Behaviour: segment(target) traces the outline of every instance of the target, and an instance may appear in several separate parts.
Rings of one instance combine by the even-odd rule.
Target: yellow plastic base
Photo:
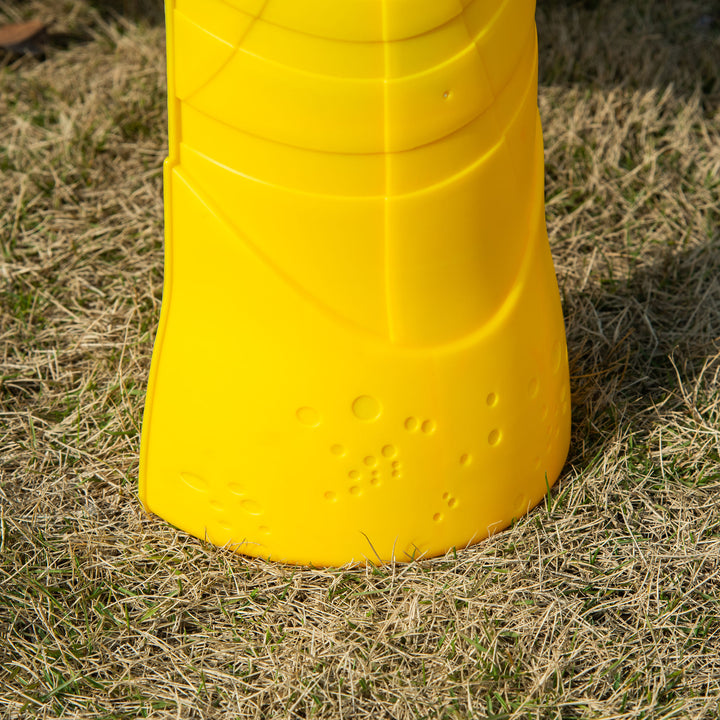
[[[148,509],[194,535],[245,553],[298,564],[337,565],[353,561],[406,560],[473,543],[508,525],[540,501],[561,470],[569,444],[570,414],[568,368],[560,302],[544,225],[542,140],[535,101],[537,54],[531,1],[416,0],[410,15],[408,2],[348,1],[348,15],[330,19],[338,1],[178,0],[168,7],[171,151],[166,167],[166,275],[162,317],[155,348],[142,437],[140,497]]]

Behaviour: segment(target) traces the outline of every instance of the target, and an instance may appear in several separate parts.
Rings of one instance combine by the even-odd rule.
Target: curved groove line
[[[226,171],[257,183],[298,195],[331,200],[358,200],[391,199],[387,193],[380,195],[354,196],[337,195],[322,193],[315,193],[267,182],[248,175],[238,170],[225,166],[189,145],[183,142],[187,149],[216,166]],[[450,185],[473,172],[494,154],[504,144],[504,138],[502,138],[489,148],[485,153],[478,155],[472,163],[454,174],[437,182],[419,189],[404,193],[398,193],[391,196],[393,200],[412,198],[441,189]],[[392,157],[393,153],[387,153],[388,157]]]
[[[449,55],[435,65],[416,72],[393,78],[367,77],[359,77],[332,75],[316,72],[286,64],[266,55],[262,55],[240,47],[241,43],[235,48],[233,53],[224,64],[222,69],[230,62],[240,50],[272,66],[304,76],[325,81],[341,83],[348,81],[360,84],[370,84],[377,83],[379,79],[384,82],[398,83],[423,77],[450,65],[466,54],[472,53],[477,47],[475,40],[471,38],[470,42],[458,50],[450,51]],[[243,35],[243,41],[257,20],[256,18]],[[393,44],[385,41],[384,45],[390,46]],[[211,79],[217,76],[216,72]]]
[[[481,38],[492,30],[494,25],[496,25],[500,16],[505,12],[512,2],[517,2],[517,0],[504,0],[493,15],[491,16],[490,20],[480,32],[474,37],[472,35],[469,27],[467,23],[466,8],[463,12],[463,20],[468,30],[468,35],[472,38],[472,42],[476,44],[477,40]]]
[[[476,4],[488,0],[470,0],[472,1],[460,9],[461,10],[444,22],[437,26],[420,33],[413,35],[404,36],[390,40],[386,40],[387,34],[387,27],[385,19],[383,22],[383,39],[379,40],[340,40],[332,36],[320,35],[303,30],[296,29],[271,20],[263,19],[263,22],[278,28],[301,35],[315,39],[336,41],[350,44],[363,45],[378,44],[382,42],[401,42],[418,39],[444,28],[453,22],[471,7]],[[223,4],[237,11],[258,18],[245,10],[241,10],[225,0],[218,0]],[[504,2],[493,16],[493,20],[505,5]]]
[[[402,350],[412,357],[441,356],[447,354],[460,352],[473,346],[492,333],[513,312],[525,290],[533,259],[540,244],[537,231],[542,216],[544,222],[544,206],[542,193],[538,193],[533,202],[530,212],[531,223],[529,233],[529,240],[523,249],[513,285],[493,315],[475,329],[463,336],[445,343],[429,346],[395,346],[397,350]]]
[[[228,65],[236,56],[241,49],[244,42],[250,32],[258,20],[260,20],[270,0],[264,0],[263,4],[257,16],[254,16],[243,34],[224,63],[215,71],[197,88],[188,96],[183,101],[188,102],[202,90],[209,86],[225,69]],[[232,9],[242,13],[236,8]]]
[[[527,239],[524,245],[516,273],[511,288],[493,315],[481,326],[459,339],[443,345],[441,351],[453,349],[457,350],[471,345],[492,331],[512,312],[524,290],[531,267],[531,260],[539,243],[537,230],[541,217],[544,224],[544,198],[542,192],[538,191],[532,203],[529,214],[530,223],[528,229]],[[538,174],[537,162],[533,173]]]
[[[227,0],[218,0],[220,3],[229,7],[236,11],[252,17],[257,18],[259,15],[255,15],[247,10],[240,9],[235,5]],[[265,9],[268,2],[264,3],[259,12],[260,15]]]
[[[376,342],[382,340],[381,336],[356,323],[338,312],[314,295],[305,287],[288,274],[263,252],[257,244],[227,216],[223,209],[218,206],[205,191],[202,184],[195,180],[191,174],[180,165],[174,170],[209,211],[213,215],[241,242],[246,246],[251,253],[297,293],[317,309],[340,324],[351,327],[354,331],[362,333],[368,339]]]
[[[471,29],[468,23],[467,14],[466,16],[465,10],[462,14],[462,19],[466,29],[468,36],[471,40],[471,43],[477,54],[484,71],[494,102],[497,102],[498,95],[508,86],[512,78],[512,74],[505,85],[501,89],[499,93],[495,94],[493,91],[492,85],[489,80],[490,75],[484,58],[477,43],[473,37]],[[497,21],[497,18],[506,5],[509,0],[506,0],[500,7],[491,21],[490,25]],[[489,107],[485,112],[490,109]]]
[[[533,79],[535,76],[535,69],[534,66],[530,76],[530,81],[528,82],[517,109],[513,116],[512,122],[508,124],[508,129],[513,126],[518,119],[528,99]],[[521,170],[516,166],[515,161],[510,164],[511,170],[517,181],[520,181],[520,174]],[[534,40],[535,53],[537,56],[537,36],[535,33]],[[537,122],[536,120],[535,130],[536,134],[538,131]],[[537,108],[537,101],[534,106]]]

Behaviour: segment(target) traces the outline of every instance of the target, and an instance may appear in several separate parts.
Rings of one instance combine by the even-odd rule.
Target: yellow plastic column
[[[166,164],[166,266],[162,314],[153,357],[142,438],[140,496],[146,508],[189,533],[249,554],[292,563],[334,566],[352,561],[404,560],[474,543],[506,526],[538,503],[559,475],[569,446],[570,414],[567,354],[559,295],[545,230],[542,139],[537,107],[537,53],[533,0],[169,0],[167,7],[171,153]]]

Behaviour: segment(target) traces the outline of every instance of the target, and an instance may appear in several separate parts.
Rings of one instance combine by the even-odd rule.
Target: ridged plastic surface
[[[567,354],[559,295],[545,230],[542,138],[537,109],[537,54],[533,0],[175,0],[167,5],[171,151],[166,166],[166,257],[163,308],[153,358],[142,436],[140,495],[145,507],[185,531],[246,553],[292,563],[326,565],[430,556],[475,542],[508,525],[539,502],[560,473],[569,445],[570,407]]]

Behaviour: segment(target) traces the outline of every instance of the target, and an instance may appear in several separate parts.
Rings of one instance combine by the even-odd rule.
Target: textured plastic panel
[[[167,4],[171,155],[166,165],[166,267],[162,315],[154,352],[142,436],[140,495],[146,507],[185,531],[246,553],[293,563],[335,565],[353,561],[404,560],[474,543],[508,525],[539,502],[560,473],[569,445],[570,407],[567,355],[559,296],[545,230],[542,137],[536,105],[537,59],[532,0],[176,0]]]

